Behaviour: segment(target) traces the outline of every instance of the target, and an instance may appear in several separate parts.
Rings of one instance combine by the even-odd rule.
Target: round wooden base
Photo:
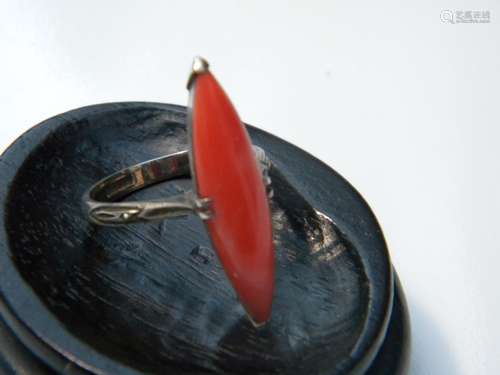
[[[151,103],[117,103],[81,108],[50,119],[28,131],[5,152],[1,159],[0,222],[0,314],[6,325],[0,328],[0,372],[34,365],[32,373],[65,373],[136,374],[140,373],[301,374],[405,373],[409,351],[409,324],[402,291],[393,272],[382,233],[369,207],[351,185],[326,165],[298,148],[256,128],[248,127],[253,142],[264,149],[279,171],[273,180],[274,197],[271,203],[276,247],[276,288],[271,322],[258,330],[251,325],[226,278],[201,221],[195,217],[121,227],[98,227],[88,221],[80,198],[95,181],[121,168],[186,148],[185,107]],[[191,187],[191,180],[175,180],[134,194],[130,199],[152,199],[179,193]]]

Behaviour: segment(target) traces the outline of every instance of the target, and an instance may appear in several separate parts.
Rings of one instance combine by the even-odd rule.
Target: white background
[[[412,374],[495,374],[500,372],[499,226],[500,210],[499,138],[500,112],[500,3],[496,1],[407,1],[313,1],[34,1],[0,1],[0,149],[6,148],[20,133],[46,118],[77,107],[101,102],[139,100],[186,104],[185,82],[192,57],[197,53],[209,58],[214,71],[235,103],[243,120],[273,133],[309,151],[339,171],[357,187],[371,205],[383,227],[410,306],[413,331]],[[441,10],[490,10],[490,24],[451,24],[440,21]]]

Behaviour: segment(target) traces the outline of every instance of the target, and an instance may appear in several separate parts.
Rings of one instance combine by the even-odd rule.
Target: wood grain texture
[[[7,183],[1,187],[0,198],[5,213],[0,223],[0,291],[10,309],[35,333],[64,355],[76,359],[90,369],[109,374],[165,373],[296,374],[331,374],[354,373],[366,370],[377,353],[384,338],[392,309],[393,275],[385,243],[378,224],[365,202],[347,182],[321,162],[288,143],[252,127],[248,129],[253,142],[267,151],[277,168],[271,171],[275,193],[272,203],[276,257],[276,289],[271,323],[258,331],[249,323],[220,265],[201,221],[195,217],[112,228],[89,224],[81,203],[82,195],[95,181],[123,167],[186,148],[185,110],[181,107],[149,103],[123,103],[94,106],[72,111],[48,120],[19,139],[1,158],[0,174]],[[136,193],[128,199],[152,199],[181,192],[191,187],[189,180],[176,180]]]

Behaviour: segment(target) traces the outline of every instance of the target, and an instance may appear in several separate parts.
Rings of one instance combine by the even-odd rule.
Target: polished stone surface
[[[270,320],[275,280],[275,264],[271,216],[269,204],[261,172],[257,163],[249,136],[229,98],[210,71],[196,76],[191,85],[191,123],[192,153],[196,178],[196,189],[200,197],[211,199],[212,217],[206,221],[213,245],[228,277],[236,291],[242,304],[257,325]]]

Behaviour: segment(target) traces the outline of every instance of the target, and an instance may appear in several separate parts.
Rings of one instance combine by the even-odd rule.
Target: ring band
[[[125,168],[101,180],[91,187],[84,197],[85,204],[87,205],[89,218],[96,224],[110,226],[141,222],[158,220],[194,214],[205,220],[211,217],[210,198],[200,198],[191,190],[184,193],[160,200],[150,201],[118,202],[133,193],[158,183],[180,178],[188,178],[191,174],[189,156],[189,151],[185,150],[167,155]],[[266,155],[263,149],[257,146],[253,146],[254,152],[262,173],[264,183],[268,189],[268,195],[272,195],[271,182],[268,171],[271,165],[271,161]]]

